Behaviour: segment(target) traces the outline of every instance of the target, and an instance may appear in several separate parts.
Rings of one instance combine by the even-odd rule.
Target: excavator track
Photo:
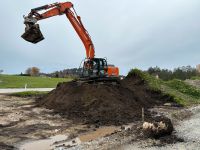
[[[115,85],[120,83],[120,78],[118,77],[90,77],[86,78],[79,78],[73,81],[75,81],[76,82],[83,83],[96,84],[94,83],[103,84],[111,84]]]

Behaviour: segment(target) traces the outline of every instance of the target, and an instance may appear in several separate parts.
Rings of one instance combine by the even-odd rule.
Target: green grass
[[[0,75],[0,88],[24,88],[25,86],[25,84],[27,84],[27,88],[55,88],[58,83],[61,82],[66,82],[72,80],[72,78],[57,78],[39,77],[33,77],[25,76],[7,75]]]
[[[136,69],[132,69],[129,73],[128,76],[134,74],[135,74],[141,78],[141,79],[145,80],[146,84],[148,84],[149,88],[154,91],[159,91],[163,93],[163,95],[167,95],[171,97],[174,101],[184,106],[194,105],[195,104],[199,104],[200,102],[200,90],[197,88],[191,85],[187,84],[183,81],[174,79],[175,80],[165,81],[164,81],[148,74],[148,73],[143,72],[140,70]]]
[[[197,99],[200,98],[200,90],[196,88],[195,87],[185,83],[186,82],[184,82],[180,80],[175,79],[167,82],[166,81],[166,85],[167,85],[173,89],[174,89],[182,93],[190,96]]]
[[[190,79],[192,80],[200,80],[200,76],[195,76]]]
[[[32,97],[35,96],[33,97],[38,96],[42,96],[48,93],[48,92],[34,91],[27,91],[25,92],[18,92],[10,94],[11,96],[22,97]]]

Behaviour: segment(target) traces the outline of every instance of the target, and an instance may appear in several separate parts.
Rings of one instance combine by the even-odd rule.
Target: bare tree
[[[26,74],[30,75],[31,76],[38,76],[40,72],[40,69],[36,67],[31,67],[26,70]]]

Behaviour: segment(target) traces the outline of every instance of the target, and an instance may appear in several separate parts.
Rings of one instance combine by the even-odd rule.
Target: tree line
[[[19,75],[24,76],[43,76],[50,77],[59,78],[74,77],[78,77],[80,75],[81,69],[79,68],[65,69],[60,71],[56,71],[52,73],[43,73],[39,71],[41,70],[37,67],[30,67],[26,69],[25,73],[22,73]]]
[[[192,77],[196,76],[200,76],[200,73],[197,69],[190,66],[184,66],[176,68],[172,70],[168,69],[162,69],[157,66],[156,67],[152,67],[148,68],[145,72],[146,72],[152,75],[157,76],[161,79],[166,81],[167,80],[178,79],[182,80],[189,79]],[[34,76],[43,76],[59,78],[72,77],[77,77],[80,75],[81,69],[79,68],[65,69],[61,71],[56,71],[52,73],[41,73],[39,68],[37,67],[30,67],[29,69],[28,67],[24,74],[21,73],[21,75]]]
[[[49,76],[58,78],[73,77],[78,77],[80,74],[82,69],[80,68],[73,68],[71,69],[65,69],[60,71],[56,71],[52,73],[49,74]]]
[[[200,76],[199,70],[198,72],[197,69],[190,66],[184,66],[176,68],[172,70],[166,69],[162,69],[156,66],[157,67],[153,67],[147,68],[149,69],[145,72],[147,72],[152,75],[158,76],[160,79],[165,80],[179,79],[182,80],[190,79],[192,77],[196,76]]]

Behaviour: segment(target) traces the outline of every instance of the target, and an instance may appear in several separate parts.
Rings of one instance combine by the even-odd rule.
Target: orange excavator
[[[81,20],[81,17],[77,15],[72,3],[70,2],[65,2],[63,3],[54,3],[49,5],[45,5],[37,8],[31,9],[31,12],[27,15],[29,16],[24,16],[24,24],[26,25],[25,29],[25,33],[22,36],[23,39],[27,41],[35,44],[43,40],[44,38],[40,30],[39,26],[40,25],[36,23],[41,20],[46,19],[51,17],[65,14],[69,20],[78,35],[82,41],[84,45],[86,52],[86,57],[83,63],[81,77],[86,79],[110,79],[117,78],[119,75],[119,69],[113,65],[109,65],[107,64],[107,60],[104,58],[96,58],[95,55],[95,49],[93,43],[89,34],[85,28]],[[43,14],[38,12],[43,11]]]

